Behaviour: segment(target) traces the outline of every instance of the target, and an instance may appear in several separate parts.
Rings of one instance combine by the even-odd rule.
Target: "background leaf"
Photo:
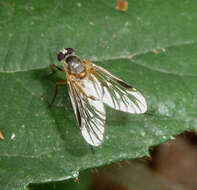
[[[77,177],[80,171],[104,165],[121,160],[137,158],[147,156],[149,147],[160,144],[187,130],[196,129],[197,101],[197,53],[197,2],[193,0],[170,1],[154,0],[130,0],[128,12],[119,12],[115,10],[116,1],[73,1],[53,0],[49,2],[21,1],[10,1],[0,1],[0,39],[1,43],[0,50],[0,131],[4,134],[5,140],[0,142],[0,182],[2,189],[24,189],[30,183],[37,183],[62,180]],[[68,95],[66,86],[61,88],[55,104],[51,108],[47,107],[53,96],[55,81],[65,78],[64,74],[60,73],[51,78],[42,78],[51,71],[47,67],[52,63],[57,63],[56,57],[58,51],[63,47],[73,47],[81,58],[91,60],[131,84],[142,92],[147,99],[149,112],[143,115],[131,115],[107,109],[107,119],[105,140],[104,144],[96,149],[96,154],[92,155],[89,147],[80,134]]]

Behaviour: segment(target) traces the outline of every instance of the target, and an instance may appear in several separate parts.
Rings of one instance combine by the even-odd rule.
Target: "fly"
[[[112,74],[103,68],[92,63],[92,62],[83,60],[74,54],[74,50],[71,48],[66,48],[59,53],[57,57],[59,61],[64,61],[64,69],[62,69],[53,64],[50,65],[53,74],[55,72],[55,68],[65,73],[66,73],[66,80],[58,81],[56,84],[56,90],[55,95],[52,101],[52,104],[56,97],[58,86],[68,84],[69,94],[77,121],[83,137],[87,143],[93,146],[98,146],[102,144],[104,140],[105,123],[106,119],[106,113],[104,105],[106,105],[116,110],[127,112],[133,114],[141,114],[147,112],[147,104],[145,99],[142,94],[130,85],[125,82]]]

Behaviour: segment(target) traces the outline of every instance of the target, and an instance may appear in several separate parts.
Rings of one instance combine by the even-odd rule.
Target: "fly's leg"
[[[67,81],[65,80],[60,80],[62,81],[57,81],[56,83],[55,92],[54,96],[50,104],[48,105],[51,106],[53,104],[57,96],[58,90],[59,85],[66,85]]]
[[[45,77],[49,77],[55,74],[57,70],[62,71],[60,72],[65,72],[65,70],[59,67],[54,64],[50,64],[51,73],[47,75],[42,76]]]
[[[59,67],[54,64],[50,64],[51,73],[48,75],[51,76],[54,74],[55,74],[56,70],[58,70],[62,72],[65,72],[65,70]]]

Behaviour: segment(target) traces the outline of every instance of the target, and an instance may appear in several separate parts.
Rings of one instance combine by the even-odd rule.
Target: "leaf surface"
[[[6,139],[0,141],[0,183],[4,190],[17,189],[24,189],[30,183],[36,183],[56,181],[77,177],[80,171],[109,164],[120,160],[140,158],[148,155],[149,148],[160,144],[187,130],[193,130],[197,128],[197,53],[197,2],[186,0],[178,2],[156,0],[142,1],[133,0],[129,2],[129,8],[127,12],[119,12],[115,10],[115,1],[73,1],[54,0],[49,3],[21,0],[20,2],[6,1],[0,1],[0,89],[0,130]],[[72,47],[81,58],[91,60],[96,64],[100,65],[136,88],[144,95],[148,103],[148,113],[143,115],[132,115],[120,112],[107,108],[107,118],[105,140],[104,144],[96,149],[96,155],[92,154],[90,149],[80,134],[68,94],[66,85],[61,87],[55,103],[51,108],[47,107],[54,94],[55,81],[64,79],[66,75],[59,73],[50,78],[44,78],[50,71],[48,67],[50,63],[60,64],[56,62],[57,52],[64,47]]]

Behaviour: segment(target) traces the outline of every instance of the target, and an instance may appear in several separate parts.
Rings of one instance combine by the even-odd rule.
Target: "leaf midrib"
[[[97,62],[104,62],[116,60],[123,59],[132,60],[132,62],[136,62],[135,63],[157,72],[165,73],[170,74],[182,76],[187,76],[196,77],[197,75],[183,74],[176,73],[164,71],[165,70],[156,69],[153,67],[152,67],[145,65],[141,64],[135,60],[132,59],[135,57],[145,55],[154,52],[155,50],[160,51],[162,51],[162,49],[174,48],[184,46],[192,45],[197,44],[197,41],[186,41],[182,42],[177,42],[167,46],[161,47],[157,47],[143,51],[141,51],[134,53],[130,55],[123,55],[115,57],[115,56],[110,58],[104,59],[96,59],[90,60],[96,63]],[[24,72],[37,70],[41,70],[49,68],[48,65],[46,68],[46,66],[44,67],[36,67],[32,69],[26,69],[22,70],[10,71],[0,70],[0,73],[13,74],[21,72]]]

